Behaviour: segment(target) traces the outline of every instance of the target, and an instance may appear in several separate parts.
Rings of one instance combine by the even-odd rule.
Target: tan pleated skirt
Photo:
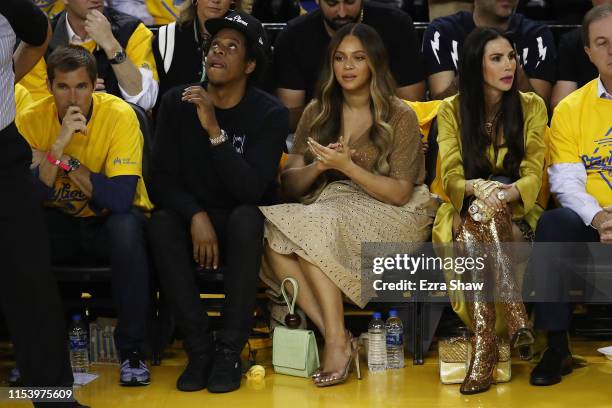
[[[266,218],[264,236],[271,248],[281,254],[295,254],[320,268],[340,289],[349,300],[362,308],[366,305],[373,293],[362,293],[361,270],[361,242],[423,242],[429,239],[437,205],[425,185],[415,187],[410,203],[400,207],[382,203],[369,195],[351,181],[336,181],[328,185],[312,204],[285,204],[259,207]],[[264,261],[260,278],[274,289],[278,289],[278,283],[271,280],[273,274],[265,271],[267,266]]]

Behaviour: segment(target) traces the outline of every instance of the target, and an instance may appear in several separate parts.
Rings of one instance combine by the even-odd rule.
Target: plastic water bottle
[[[381,313],[375,312],[368,328],[368,369],[373,372],[386,370],[387,366],[387,356],[386,345],[385,324],[381,317]]]
[[[388,318],[385,325],[386,333],[387,366],[390,369],[398,369],[404,367],[404,353],[403,330],[402,320],[398,316],[396,310],[389,310],[389,318]]]
[[[72,322],[69,333],[70,355],[71,364],[73,372],[87,372],[89,369],[89,359],[88,346],[89,348],[88,334],[85,326],[83,323],[79,314],[72,315]]]

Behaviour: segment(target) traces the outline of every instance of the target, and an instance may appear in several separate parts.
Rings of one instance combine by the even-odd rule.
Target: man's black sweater
[[[229,109],[215,109],[217,120],[221,129],[227,132],[229,140],[218,146],[211,146],[207,132],[202,127],[198,119],[195,105],[181,101],[182,92],[186,85],[169,90],[161,102],[154,143],[153,158],[149,188],[153,201],[159,208],[173,210],[188,221],[198,212],[210,209],[231,209],[243,204],[272,204],[276,175],[288,132],[288,110],[275,98],[254,87],[248,87],[243,98],[238,105]]]

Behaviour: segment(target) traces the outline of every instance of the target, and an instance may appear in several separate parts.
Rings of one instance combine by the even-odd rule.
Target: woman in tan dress
[[[313,377],[316,385],[323,386],[336,384],[345,380],[356,353],[350,333],[345,330],[343,312],[343,295],[362,309],[369,300],[369,294],[362,293],[361,270],[361,242],[423,242],[430,237],[435,207],[424,181],[425,171],[417,120],[415,112],[393,94],[395,88],[387,63],[387,57],[381,39],[373,29],[363,24],[350,24],[338,31],[330,43],[317,96],[306,108],[297,127],[294,145],[282,175],[282,187],[285,195],[301,202],[260,208],[267,219],[265,226],[266,250],[262,278],[273,287],[288,276],[297,279],[300,286],[298,303],[325,338],[325,352],[320,372]]]

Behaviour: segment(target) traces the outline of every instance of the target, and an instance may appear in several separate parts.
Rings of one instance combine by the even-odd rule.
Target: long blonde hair
[[[179,13],[178,21],[181,26],[185,23],[193,21],[197,16],[197,0],[186,0],[176,8]],[[239,0],[235,0],[230,3],[230,9],[232,9],[232,2],[235,7]]]
[[[196,0],[186,0],[176,8],[179,13],[178,23],[182,25],[187,22],[194,20],[197,14],[196,7],[197,7]]]
[[[315,116],[311,125],[310,136],[319,143],[325,146],[336,141],[339,135],[342,121],[343,96],[342,89],[335,76],[333,68],[334,55],[343,39],[350,35],[357,37],[362,44],[367,56],[367,62],[371,73],[370,86],[370,107],[373,123],[368,136],[378,151],[378,157],[373,169],[375,174],[388,175],[390,171],[389,158],[394,137],[394,131],[389,123],[396,86],[388,65],[387,53],[380,37],[374,29],[364,24],[358,23],[346,25],[336,32],[329,45],[324,64],[315,96]],[[328,182],[323,174],[317,181],[315,190],[303,198],[304,203],[314,202]],[[312,163],[314,157],[308,150],[305,154],[305,163]]]

